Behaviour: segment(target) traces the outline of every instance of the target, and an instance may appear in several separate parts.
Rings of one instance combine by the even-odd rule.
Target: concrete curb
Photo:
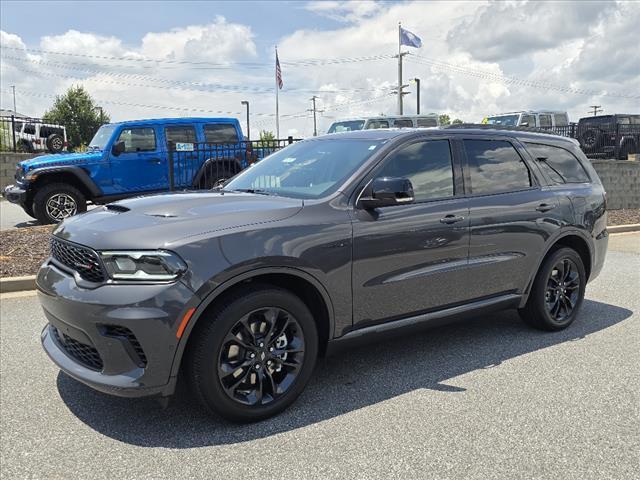
[[[640,231],[640,224],[627,224],[625,225],[610,226],[606,228],[610,234],[622,233],[627,232],[633,232]]]
[[[0,293],[5,293],[22,291],[35,290],[35,283],[36,275],[30,276],[14,277],[0,278]]]

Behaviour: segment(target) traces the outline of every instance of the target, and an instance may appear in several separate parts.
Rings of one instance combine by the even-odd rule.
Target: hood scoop
[[[130,211],[131,210],[127,207],[122,205],[116,204],[107,204],[104,208],[109,211],[110,211],[118,213],[122,213]]]

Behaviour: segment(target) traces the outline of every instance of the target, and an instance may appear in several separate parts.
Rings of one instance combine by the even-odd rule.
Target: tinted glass
[[[533,157],[537,160],[539,165],[547,174],[552,181],[557,184],[589,182],[589,177],[582,166],[574,155],[565,149],[553,146],[538,144],[526,143],[527,148]]]
[[[35,131],[36,129],[35,125],[25,125],[23,132],[25,134],[35,135]]]
[[[209,143],[238,143],[238,137],[236,129],[233,124],[210,124],[204,126],[205,141]]]
[[[171,126],[165,128],[165,132],[167,143],[171,141],[181,143],[195,143],[196,141],[195,127],[190,125],[184,125],[186,126],[179,125],[181,126]]]
[[[385,128],[389,128],[389,122],[385,120],[372,120],[370,121],[369,121],[366,127],[366,129],[374,129]]]
[[[539,115],[539,126],[542,127],[548,127],[552,126],[551,119],[551,115],[545,115],[547,114],[543,115]]]
[[[436,118],[423,117],[417,119],[417,126],[420,127],[436,127],[438,126]]]
[[[336,133],[349,131],[362,130],[364,125],[364,120],[356,120],[352,121],[337,122],[332,124],[327,133]]]
[[[413,127],[413,123],[412,120],[408,119],[399,119],[394,121],[394,126],[398,128],[409,128]]]
[[[448,140],[435,140],[414,143],[405,147],[391,155],[377,176],[382,177],[393,177],[408,178],[412,183],[416,202],[437,198],[453,196],[453,177],[451,155]]]
[[[298,142],[274,153],[245,170],[224,186],[224,190],[259,190],[277,195],[299,198],[320,198],[336,191],[358,167],[362,165],[385,141],[372,141],[360,139],[338,139],[331,136],[321,140],[314,140]]]
[[[154,151],[156,148],[156,143],[155,132],[153,128],[130,128],[122,130],[117,141],[124,141],[125,145],[125,152],[131,152]]]
[[[472,192],[476,194],[486,194],[521,190],[531,187],[530,175],[527,167],[513,146],[508,141],[490,140],[464,140],[464,145],[469,164]]]

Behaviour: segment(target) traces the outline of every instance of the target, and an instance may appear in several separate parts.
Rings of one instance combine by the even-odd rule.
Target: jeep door
[[[519,293],[524,290],[546,247],[548,239],[556,233],[573,218],[570,201],[547,188],[539,167],[533,163],[523,146],[513,138],[486,136],[461,139],[464,154],[465,189],[469,198],[470,222],[469,267],[465,287],[473,297],[477,298],[512,293]]]
[[[114,192],[118,193],[158,191],[168,189],[168,169],[166,157],[161,147],[157,127],[153,125],[127,125],[122,127],[118,133],[114,143],[124,142],[124,152],[114,156],[113,151],[108,152],[113,180]]]
[[[422,137],[418,140],[413,139],[391,152],[363,182],[363,186],[376,177],[405,177],[413,183],[415,203],[368,210],[356,207],[353,211],[353,254],[352,279],[354,327],[358,328],[449,305],[467,299],[465,286],[469,238],[467,201],[462,195],[461,170],[452,153],[450,141],[445,137]]]

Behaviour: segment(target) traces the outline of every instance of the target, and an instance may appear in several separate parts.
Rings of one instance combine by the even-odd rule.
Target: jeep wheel
[[[303,390],[313,371],[318,350],[318,338],[315,322],[307,306],[297,297],[286,290],[266,285],[248,286],[217,309],[199,320],[201,324],[193,332],[186,363],[187,375],[194,394],[204,406],[230,420],[240,422],[258,421],[279,413],[292,403]]]
[[[583,149],[587,152],[595,152],[598,148],[602,146],[602,133],[596,129],[588,129],[580,136],[579,141]]]
[[[34,197],[33,208],[35,218],[42,224],[58,223],[64,219],[74,215],[78,213],[85,212],[87,207],[85,197],[78,189],[71,185],[59,183],[52,183],[46,185],[36,192]]]
[[[211,170],[205,174],[204,178],[200,180],[199,185],[200,189],[211,189],[219,186],[234,176],[236,175],[229,170],[225,168],[218,170],[209,169]]]
[[[519,312],[524,321],[536,328],[544,330],[554,331],[566,328],[574,321],[584,298],[586,282],[586,273],[581,257],[571,248],[560,248],[549,255],[544,261],[537,274],[526,305]]]
[[[46,144],[48,150],[52,153],[59,153],[63,151],[64,146],[64,142],[63,137],[59,134],[52,134],[47,137]]]

